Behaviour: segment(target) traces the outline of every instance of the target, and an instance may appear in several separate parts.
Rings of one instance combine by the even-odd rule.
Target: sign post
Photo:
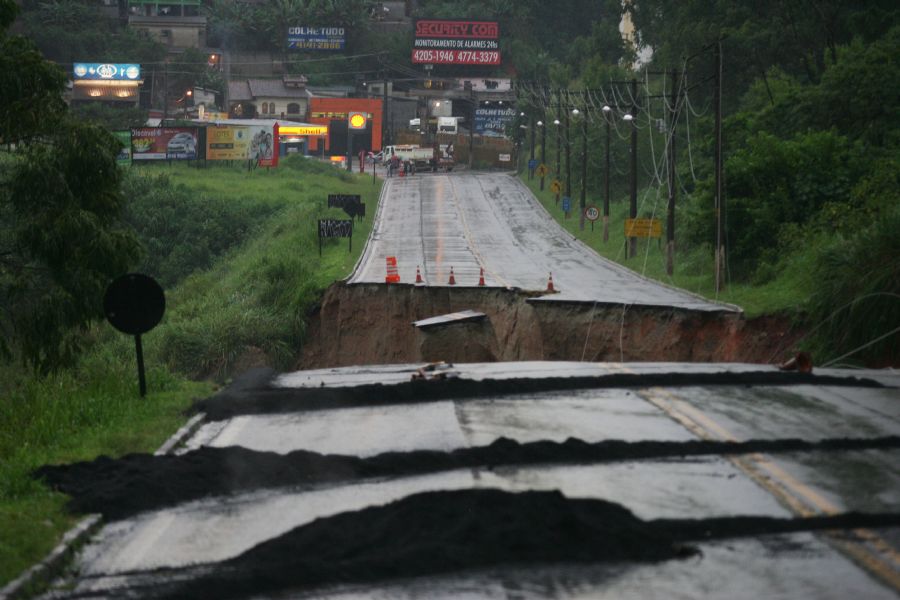
[[[163,290],[155,280],[145,274],[131,273],[116,278],[108,287],[104,295],[103,306],[107,319],[118,331],[135,336],[135,344],[140,396],[146,396],[146,382],[141,335],[153,329],[160,321],[165,311],[165,298]]]
[[[595,230],[594,229],[594,222],[599,219],[600,213],[596,206],[591,205],[586,207],[584,211],[584,215],[586,219],[590,221],[591,225],[591,231]]]
[[[565,214],[565,218],[567,219],[569,218],[569,214],[571,207],[571,198],[568,196],[564,196],[562,199],[562,209]]]
[[[561,183],[558,179],[554,179],[550,184],[550,188],[551,192],[555,195],[555,202],[559,204],[561,190],[562,188]]]
[[[353,220],[319,219],[318,224],[319,252],[322,256],[322,239],[346,237],[349,238],[349,243],[348,252],[352,252],[352,244]]]

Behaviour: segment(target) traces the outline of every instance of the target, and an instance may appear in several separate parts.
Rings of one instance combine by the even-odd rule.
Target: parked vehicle
[[[435,150],[430,147],[421,147],[417,145],[390,145],[384,147],[383,154],[384,160],[389,160],[393,156],[397,155],[401,162],[411,162],[420,168],[436,170],[438,168],[446,168],[448,171],[453,169],[454,162],[452,154],[447,153],[447,145],[441,145],[437,156],[435,156]]]

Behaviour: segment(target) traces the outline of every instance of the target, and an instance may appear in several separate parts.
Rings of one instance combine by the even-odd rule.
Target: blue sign
[[[562,199],[562,208],[565,213],[566,213],[570,212],[571,206],[571,201],[570,197],[566,196],[565,195]]]
[[[515,119],[519,113],[513,108],[477,108],[475,112],[474,129],[476,133],[482,134],[489,131],[501,134],[505,133],[507,124]]]
[[[103,80],[126,81],[136,81],[140,79],[140,66],[136,64],[89,63],[73,63],[73,69],[74,79],[79,80]]]
[[[529,159],[528,164],[528,169],[532,171],[536,169],[538,162],[536,159]]]
[[[287,48],[295,50],[344,50],[346,41],[344,27],[288,27]]]

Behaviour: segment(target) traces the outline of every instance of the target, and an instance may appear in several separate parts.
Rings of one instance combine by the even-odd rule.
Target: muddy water
[[[740,362],[769,363],[782,361],[800,335],[786,319],[764,318],[749,320],[736,312],[705,312],[655,306],[631,306],[537,300],[522,292],[493,288],[416,287],[411,285],[336,284],[327,291],[319,310],[310,321],[309,334],[296,368],[306,368],[427,361],[475,362],[538,360]],[[459,323],[423,330],[414,327],[413,321],[469,309],[485,313],[484,321]]]

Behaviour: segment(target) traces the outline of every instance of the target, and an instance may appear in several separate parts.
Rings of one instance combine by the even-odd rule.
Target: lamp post
[[[541,130],[541,165],[545,166],[546,141],[546,128],[543,120],[540,120],[536,123]],[[546,168],[544,167],[541,172],[540,183],[540,190],[544,191]]]
[[[609,203],[610,181],[610,123],[609,112],[613,109],[609,106],[605,104],[602,108],[605,124],[605,170],[604,193],[603,216],[603,241],[608,243],[609,229],[609,212],[610,208]]]
[[[566,155],[566,191],[565,196],[571,199],[571,142],[569,126],[570,122],[569,113],[566,109],[565,116]],[[568,90],[566,90],[566,106],[568,110],[569,103]]]
[[[637,216],[637,149],[638,135],[635,117],[637,112],[636,100],[633,100],[630,112],[624,118],[630,122],[631,126],[631,152],[630,175],[630,205],[629,210],[630,218],[635,219]],[[627,257],[635,257],[637,254],[637,238],[632,235],[629,240]],[[637,98],[637,80],[632,78],[631,85],[632,88],[631,93],[632,100]]]
[[[586,195],[587,179],[587,114],[582,115],[576,106],[572,111],[573,116],[577,117],[581,116],[582,152],[582,162],[581,187],[579,205],[580,211],[579,226],[580,230],[584,230],[585,222]]]

